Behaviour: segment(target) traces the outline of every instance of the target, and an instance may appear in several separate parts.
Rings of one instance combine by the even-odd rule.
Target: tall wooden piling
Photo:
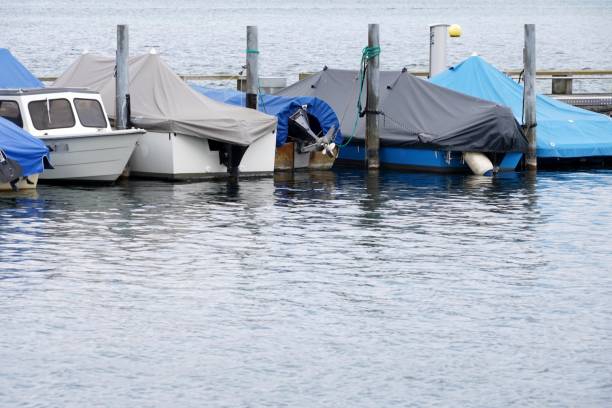
[[[128,25],[117,25],[117,38],[116,61],[116,98],[115,109],[116,117],[115,124],[117,129],[126,129],[129,122],[127,101],[129,90],[129,46]]]
[[[379,156],[379,148],[380,144],[379,137],[379,89],[380,82],[379,59],[380,46],[379,43],[379,24],[368,24],[368,49],[366,79],[367,90],[366,113],[366,139],[367,161],[368,169],[377,169],[380,167]]]
[[[535,24],[525,24],[524,29],[524,85],[523,118],[523,124],[528,142],[528,149],[525,158],[526,169],[530,171],[537,171],[536,120],[536,92],[535,88],[536,70],[536,55],[535,28]]]
[[[257,109],[257,99],[259,78],[258,67],[258,57],[259,53],[258,46],[258,33],[257,26],[247,26],[247,39],[246,62],[246,72],[247,76],[246,81],[246,107],[248,108]]]
[[[257,26],[247,26],[246,71],[246,107],[257,110],[257,103],[259,86],[258,57],[259,52],[258,47],[258,33]],[[238,180],[239,170],[239,166],[247,147],[230,144],[226,144],[227,162],[227,169],[230,179]]]

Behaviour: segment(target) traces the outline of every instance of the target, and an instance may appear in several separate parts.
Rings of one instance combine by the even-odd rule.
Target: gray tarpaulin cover
[[[237,107],[217,102],[194,91],[162,61],[159,55],[152,53],[131,58],[129,62],[129,91],[131,99],[131,121],[134,125],[150,131],[172,132],[245,146],[249,145],[261,137],[271,133],[276,127],[276,117],[264,114],[255,110]],[[91,54],[84,54],[54,83],[54,87],[74,87],[87,88],[100,92],[109,116],[115,118],[115,59]]]
[[[409,147],[417,147],[463,151],[493,152],[524,151],[527,147],[527,140],[509,108],[446,89],[417,78],[405,71],[387,71],[380,74],[380,137],[381,145]],[[335,111],[341,122],[341,130],[346,139],[352,134],[357,116],[357,100],[359,93],[359,73],[355,71],[330,69],[325,70],[294,84],[278,93],[283,96],[314,96],[327,102]],[[358,123],[354,138],[358,141],[364,141],[365,117],[361,117]],[[366,107],[365,98],[365,84],[362,99],[362,106]]]

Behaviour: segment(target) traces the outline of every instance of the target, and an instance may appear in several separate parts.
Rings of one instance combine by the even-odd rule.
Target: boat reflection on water
[[[338,184],[337,173],[333,171],[321,170],[306,170],[302,171],[296,171],[276,172],[274,175],[274,184],[276,200],[276,205],[298,205],[303,204],[308,205],[310,200],[332,200],[336,198],[335,194]]]
[[[340,167],[332,171],[277,172],[274,176],[275,194],[278,200],[276,204],[287,204],[287,200],[294,200],[293,204],[300,204],[302,200],[341,200],[345,198],[357,198],[364,211],[376,211],[379,207],[387,205],[389,201],[405,200],[404,205],[432,199],[438,205],[447,201],[455,204],[459,200],[467,205],[471,202],[485,204],[492,199],[491,205],[502,205],[504,199],[524,198],[527,209],[535,204],[536,177],[526,173],[505,173],[492,177],[469,175],[450,175],[382,170],[369,172],[345,167]]]

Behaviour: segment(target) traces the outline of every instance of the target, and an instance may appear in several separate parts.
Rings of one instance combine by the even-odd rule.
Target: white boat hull
[[[122,173],[135,148],[137,140],[145,131],[133,129],[122,131],[101,132],[97,134],[44,137],[40,137],[52,150],[49,155],[51,165],[55,168],[45,170],[40,176],[40,180],[51,180],[109,182],[115,181]]]
[[[36,189],[39,177],[39,174],[34,174],[26,177],[22,177],[16,185],[18,190],[31,190]],[[0,183],[0,191],[13,191],[12,186],[8,183]]]
[[[147,132],[139,141],[129,164],[131,176],[177,180],[227,176],[227,167],[220,162],[219,151],[211,150],[207,139],[172,133]],[[239,168],[240,175],[250,175],[271,174],[274,169],[274,161],[276,136],[273,132],[259,139],[248,147],[240,163]]]

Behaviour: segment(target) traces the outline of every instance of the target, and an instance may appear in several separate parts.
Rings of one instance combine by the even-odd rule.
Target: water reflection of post
[[[537,177],[538,177],[536,172],[525,172],[523,175],[525,193],[526,197],[526,209],[530,217],[534,217],[538,214],[536,210],[537,206]]]
[[[364,217],[368,219],[376,220],[380,219],[380,214],[377,210],[380,206],[381,202],[380,197],[380,174],[379,170],[368,169],[370,170],[366,173],[366,199],[362,201],[365,212]]]
[[[230,177],[227,179],[226,186],[226,193],[227,197],[232,199],[236,199],[240,197],[240,184],[237,177]]]

